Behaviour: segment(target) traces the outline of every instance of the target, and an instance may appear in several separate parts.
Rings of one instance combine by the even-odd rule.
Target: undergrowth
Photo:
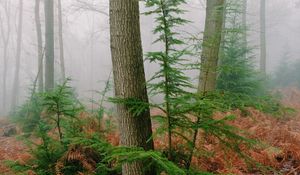
[[[88,113],[77,98],[73,89],[69,85],[69,80],[49,91],[44,93],[35,93],[15,112],[14,116],[26,134],[24,140],[30,149],[32,158],[24,164],[17,162],[8,162],[12,169],[18,172],[32,171],[39,175],[87,174],[110,175],[116,175],[121,174],[121,164],[138,161],[151,161],[144,168],[156,167],[157,174],[164,173],[171,175],[198,174],[210,174],[201,171],[193,165],[193,158],[210,154],[209,152],[202,153],[203,147],[202,142],[207,141],[211,137],[218,144],[240,156],[250,166],[260,166],[246,154],[245,149],[256,148],[258,141],[249,137],[249,134],[229,124],[235,121],[235,115],[227,115],[217,118],[213,115],[217,112],[226,112],[239,109],[248,116],[248,108],[253,107],[263,112],[280,116],[288,110],[279,103],[279,100],[264,89],[263,80],[254,69],[248,49],[241,41],[244,28],[238,25],[236,20],[240,15],[235,12],[227,16],[226,30],[220,63],[217,90],[203,94],[196,93],[190,78],[185,75],[185,70],[190,68],[189,58],[193,52],[178,32],[177,28],[190,22],[180,17],[185,11],[179,7],[186,2],[182,0],[146,0],[146,6],[152,9],[145,14],[155,16],[157,25],[152,32],[159,36],[155,42],[163,45],[163,49],[146,54],[147,60],[160,65],[160,69],[155,74],[148,83],[149,94],[153,96],[158,95],[163,97],[162,103],[147,103],[134,99],[126,99],[110,98],[111,102],[125,104],[133,114],[138,115],[151,107],[159,110],[163,113],[151,117],[159,125],[155,130],[154,139],[167,135],[167,145],[165,149],[159,150],[145,151],[140,148],[131,148],[111,145],[106,137],[110,130],[110,125],[102,125],[105,112],[104,102],[110,89],[109,79],[106,83],[105,89],[101,93],[101,98],[97,103],[99,107],[96,115]],[[95,126],[97,129],[91,132]]]

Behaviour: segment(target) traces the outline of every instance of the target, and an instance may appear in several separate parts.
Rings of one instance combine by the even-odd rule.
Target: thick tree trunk
[[[222,29],[221,36],[220,45],[218,59],[218,66],[221,60],[224,56],[224,50],[225,42],[226,28],[227,12],[228,5],[228,1],[226,0],[224,0],[223,18]]]
[[[137,0],[110,0],[110,24],[111,48],[113,68],[115,89],[115,96],[119,98],[136,98],[148,103],[148,101],[144,69],[142,51],[140,31],[139,12],[139,5]],[[147,150],[153,149],[154,146],[151,138],[152,132],[149,109],[139,116],[134,116],[125,105],[118,104],[117,109],[119,120],[120,139],[121,145],[133,147],[141,147]],[[142,171],[147,166],[142,164],[142,162],[135,162],[131,164],[124,164],[122,169],[123,175],[138,175],[149,174]]]
[[[260,13],[260,46],[261,50],[260,51],[260,69],[262,73],[266,74],[266,4],[265,0],[261,0]]]
[[[20,77],[19,79],[20,69],[20,65],[22,48],[22,44],[23,28],[23,0],[19,0],[19,15],[18,24],[17,41],[17,47],[16,60],[15,75],[13,88],[12,101],[12,109],[13,109],[17,106],[19,93],[19,85]]]
[[[62,9],[61,0],[58,0],[58,20],[59,36],[59,42],[60,58],[60,64],[62,77],[63,81],[64,81],[66,77],[65,74],[65,68],[64,53],[64,49],[63,34],[63,30],[62,13]]]
[[[53,0],[45,0],[44,9],[45,7],[45,89],[46,91],[52,89],[54,86],[54,15]]]
[[[201,68],[199,82],[198,92],[200,93],[208,91],[214,90],[216,86],[217,72],[220,45],[222,34],[224,10],[224,0],[208,0],[207,2],[206,15],[204,35],[203,44],[203,48],[201,58]]]
[[[43,49],[42,32],[41,28],[40,11],[40,0],[35,0],[35,20],[36,28],[37,40],[37,44],[38,62],[38,90],[39,92],[43,92],[44,88],[44,77],[43,54],[44,56],[43,51],[44,53]]]

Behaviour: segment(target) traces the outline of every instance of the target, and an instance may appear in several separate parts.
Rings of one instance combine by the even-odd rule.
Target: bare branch
[[[91,11],[101,14],[106,15],[104,16],[109,16],[109,14],[103,10],[99,8],[98,7],[96,4],[89,2],[88,2],[85,0],[76,0],[77,4],[73,6],[76,8],[74,10],[78,11],[82,10],[87,11],[85,10],[90,11]]]

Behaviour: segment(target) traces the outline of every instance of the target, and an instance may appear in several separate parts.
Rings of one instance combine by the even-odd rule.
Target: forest
[[[300,26],[300,0],[0,0],[0,175],[211,175],[215,174],[258,175],[300,175],[300,54],[299,50]]]

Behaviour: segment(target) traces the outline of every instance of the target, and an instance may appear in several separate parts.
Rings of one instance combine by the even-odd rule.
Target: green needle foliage
[[[266,93],[264,87],[265,82],[263,77],[259,75],[255,68],[253,64],[253,59],[251,51],[251,48],[247,45],[247,41],[244,40],[247,30],[246,26],[243,26],[242,19],[242,11],[241,13],[242,6],[242,2],[238,2],[235,0],[227,1],[225,21],[223,37],[224,38],[222,46],[220,53],[220,59],[219,74],[217,84],[217,89],[226,91],[234,93],[238,93],[251,96],[260,95],[265,95]]]
[[[176,162],[184,162],[184,167],[190,172],[191,161],[195,150],[198,130],[201,130],[208,134],[212,135],[219,139],[222,143],[231,148],[238,148],[240,144],[254,145],[255,141],[248,139],[238,134],[243,133],[225,122],[235,119],[230,115],[220,120],[213,119],[214,112],[219,111],[226,111],[232,109],[228,104],[224,94],[217,91],[203,95],[187,92],[188,89],[193,88],[191,84],[191,80],[185,75],[184,71],[187,67],[186,61],[183,57],[190,56],[190,52],[186,49],[179,49],[187,46],[180,37],[180,33],[175,32],[179,26],[186,24],[188,21],[179,17],[184,11],[178,7],[186,2],[182,0],[149,0],[145,2],[147,6],[153,9],[145,14],[150,15],[155,15],[157,26],[152,33],[158,35],[158,39],[153,43],[162,43],[164,47],[163,51],[149,52],[146,56],[148,61],[159,64],[161,69],[150,79],[149,84],[150,93],[164,96],[164,100],[162,104],[150,104],[151,107],[155,107],[160,109],[166,114],[162,116],[153,116],[158,120],[166,124],[167,128],[168,142],[168,158]],[[186,145],[183,145],[182,151],[173,149],[172,146],[172,137],[179,137],[185,141]],[[131,100],[126,102],[135,112],[143,109],[146,104],[139,104],[137,101]],[[166,128],[161,128],[157,132],[164,132]],[[238,152],[242,152],[238,149],[234,149]]]
[[[180,49],[186,44],[179,38],[179,33],[176,32],[176,28],[189,22],[179,16],[185,12],[178,7],[186,1],[182,0],[146,0],[146,6],[154,9],[144,14],[149,15],[155,15],[156,26],[153,31],[154,34],[158,35],[158,39],[153,42],[163,44],[163,50],[154,52],[150,52],[146,55],[146,59],[151,63],[155,63],[159,64],[161,68],[149,81],[148,85],[150,92],[154,95],[163,94],[164,98],[163,104],[156,105],[165,112],[168,137],[168,155],[169,159],[172,159],[172,131],[174,128],[174,121],[177,108],[174,104],[183,94],[187,93],[185,89],[191,88],[190,79],[185,75],[183,71],[185,67],[184,64],[184,58],[188,53],[186,49]],[[155,81],[155,83],[151,82]]]
[[[41,94],[33,93],[31,97],[27,100],[25,102],[23,105],[16,109],[12,115],[12,121],[18,124],[21,128],[25,135],[27,136],[31,135],[31,134],[36,127],[39,123],[41,118],[41,114],[43,110],[43,98],[39,95]]]
[[[63,137],[63,132],[62,128],[63,128],[62,124],[63,120],[67,119],[68,120],[76,120],[76,117],[79,112],[83,110],[83,106],[81,104],[75,97],[73,89],[69,86],[68,85],[69,79],[68,79],[61,85],[57,85],[54,89],[43,94],[42,93],[43,101],[43,106],[45,107],[46,113],[46,119],[54,121],[56,129],[58,130],[58,134],[61,141],[62,141]]]
[[[101,126],[102,120],[104,116],[105,113],[109,113],[110,112],[106,110],[104,102],[105,103],[107,101],[108,97],[108,93],[112,90],[111,77],[112,73],[110,73],[108,78],[105,82],[105,85],[103,90],[101,91],[95,91],[99,96],[100,94],[100,99],[97,101],[91,101],[92,103],[97,105],[98,107],[97,111],[96,112],[96,116],[98,120],[99,127],[99,131],[101,131]],[[108,128],[112,127],[110,121],[108,120],[106,124],[107,128]]]
[[[55,139],[54,139],[47,134],[51,131],[51,126],[44,122],[39,122],[34,132],[33,131],[33,136],[39,138],[41,143],[35,143],[35,142],[28,139],[25,140],[25,141],[30,149],[29,152],[31,154],[32,158],[25,163],[27,164],[21,164],[17,162],[8,161],[7,164],[16,172],[25,172],[29,170],[33,171],[34,172],[39,175],[53,175],[55,171],[55,168],[56,162],[62,155],[65,150],[65,148],[60,143],[60,142]]]
[[[247,34],[247,27],[242,24],[242,1],[234,0],[227,1],[225,21],[223,36],[224,38],[220,52],[220,58],[219,75],[217,81],[217,90],[232,93],[229,97],[232,108],[238,108],[245,112],[246,107],[253,107],[259,110],[267,113],[271,113],[275,115],[282,115],[287,109],[281,105],[278,98],[270,93],[270,90],[267,89],[267,82],[266,78],[259,74],[253,63],[254,56],[251,52],[252,48],[247,43],[244,39]]]
[[[29,153],[33,156],[24,165],[18,162],[8,161],[7,163],[15,172],[24,173],[30,170],[38,175],[71,174],[77,174],[81,172],[85,174],[110,175],[117,175],[121,174],[121,168],[122,164],[137,161],[147,161],[151,160],[151,165],[157,166],[157,173],[165,172],[171,175],[185,175],[185,171],[181,169],[171,162],[159,152],[155,151],[145,151],[140,148],[132,148],[113,146],[104,138],[105,134],[101,133],[92,135],[85,133],[81,130],[83,121],[78,119],[79,112],[83,110],[82,106],[75,96],[73,89],[68,85],[69,79],[62,84],[56,86],[53,90],[36,95],[40,100],[39,104],[41,109],[39,112],[34,111],[36,116],[40,116],[36,122],[35,127],[30,138],[23,138],[30,149]],[[22,112],[24,109],[31,110],[35,108],[30,105],[30,107],[22,107]],[[35,98],[31,98],[32,102],[27,102],[25,105],[36,103]],[[102,99],[105,98],[105,93],[103,93]],[[59,138],[54,133],[58,132]],[[108,91],[108,84],[105,89]],[[144,169],[152,167],[150,166]],[[29,121],[30,119],[25,119]]]
[[[289,60],[290,55],[287,53],[286,53],[282,56],[281,61],[276,69],[272,78],[272,83],[273,87],[278,88],[282,88],[292,86],[296,87],[300,87],[300,76],[299,78],[300,72],[300,59],[296,60]]]
[[[73,144],[82,145],[83,147],[95,149],[97,153],[99,153],[101,157],[101,161],[99,161],[97,165],[96,174],[102,175],[107,174],[121,174],[121,167],[123,163],[129,163],[137,161],[147,161],[147,162],[151,161],[145,169],[153,167],[152,164],[155,166],[158,174],[164,172],[168,173],[170,175],[182,175],[186,174],[185,171],[179,168],[173,163],[163,156],[162,153],[155,151],[145,151],[141,148],[123,147],[116,147],[107,142],[97,135],[93,135],[92,137],[78,137],[73,139]]]

